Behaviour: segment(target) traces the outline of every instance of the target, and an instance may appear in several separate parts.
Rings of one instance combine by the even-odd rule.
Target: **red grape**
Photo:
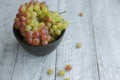
[[[30,13],[29,12],[25,12],[24,15],[24,17],[29,18],[30,18]]]
[[[21,16],[20,12],[19,14],[18,12],[16,15],[17,18]]]
[[[41,45],[46,46],[44,45],[48,45],[48,41],[42,41]]]
[[[37,46],[40,44],[40,40],[38,38],[34,38],[32,42],[32,45]]]
[[[47,41],[50,41],[51,40],[51,36],[49,34],[46,38]]]
[[[26,18],[24,16],[20,16],[19,21],[21,21],[21,22],[26,20]]]
[[[33,34],[33,31],[30,31],[26,32],[26,38],[32,38]]]
[[[15,22],[15,26],[19,28],[21,26],[21,22],[17,21]]]
[[[32,35],[33,38],[39,38],[39,32],[38,31],[34,31]]]
[[[28,44],[32,44],[32,38],[28,38],[26,39]]]
[[[25,5],[21,5],[19,9],[20,14],[21,13],[23,13],[27,10],[26,9]]]

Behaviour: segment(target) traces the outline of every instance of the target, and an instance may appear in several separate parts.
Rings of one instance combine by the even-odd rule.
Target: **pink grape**
[[[39,38],[34,38],[32,42],[32,45],[37,46],[41,43],[40,42]]]
[[[31,38],[27,38],[27,42],[28,44],[32,44],[32,40],[34,39]]]

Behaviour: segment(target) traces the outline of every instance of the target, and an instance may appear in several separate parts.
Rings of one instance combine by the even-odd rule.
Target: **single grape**
[[[34,31],[32,35],[33,38],[39,38],[39,32],[38,31]]]
[[[45,25],[49,28],[50,28],[52,24],[50,22],[46,22]]]
[[[15,23],[16,28],[19,28],[21,26],[21,22],[17,21]]]
[[[34,6],[39,5],[39,1],[34,1],[33,4]]]
[[[29,25],[28,24],[25,28],[25,31],[31,31],[32,27]]]
[[[46,7],[46,2],[41,2],[40,4],[40,8]]]
[[[40,10],[38,10],[37,13],[40,17],[42,13],[42,11]]]
[[[42,41],[41,45],[44,46],[48,45],[48,41]]]
[[[24,16],[20,16],[19,21],[21,21],[21,22],[26,20],[26,18]]]
[[[26,9],[25,5],[20,5],[19,11],[20,13],[24,13],[26,10]]]
[[[61,31],[60,30],[56,30],[55,32],[59,37],[61,33]]]
[[[27,39],[28,38],[32,38],[33,36],[33,31],[27,31],[25,35]]]
[[[24,15],[25,18],[30,18],[30,13],[29,12],[25,12]]]
[[[32,44],[32,40],[34,39],[30,38],[26,38],[28,44]]]
[[[21,13],[17,13],[16,16],[16,18],[19,18],[22,14]]]
[[[58,28],[61,28],[62,27],[62,23],[58,22],[60,23],[57,23]]]
[[[36,17],[37,15],[38,14],[34,11],[31,13],[32,17]]]
[[[39,38],[34,38],[32,42],[32,45],[37,46],[41,43],[40,42]]]
[[[47,35],[43,34],[45,35],[41,35],[41,40],[43,41],[47,39]]]
[[[38,27],[33,27],[33,31],[38,31]]]
[[[45,18],[45,21],[48,22],[52,22],[52,18],[53,17],[49,16]]]
[[[50,41],[51,40],[51,36],[49,34],[46,38],[47,41]]]
[[[39,25],[40,27],[44,27],[45,25],[44,21],[43,23],[42,21]]]
[[[52,29],[50,29],[50,34],[54,34],[54,30]]]
[[[52,26],[52,27],[55,32],[57,30],[57,26],[55,25]]]
[[[30,20],[29,21],[29,25],[32,26],[34,25],[34,23],[32,19]]]
[[[21,26],[19,27],[25,27],[26,25],[26,23],[25,22],[21,22]]]
[[[33,10],[33,5],[31,4],[32,5],[29,4],[27,8],[27,12],[32,12]]]
[[[36,11],[40,10],[40,9],[39,5],[36,5],[32,8]]]
[[[46,15],[48,11],[47,7],[43,7],[42,10],[42,12]]]

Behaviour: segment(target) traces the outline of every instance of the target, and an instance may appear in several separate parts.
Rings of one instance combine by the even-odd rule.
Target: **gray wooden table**
[[[73,80],[120,80],[120,0],[46,0],[46,1],[49,6],[51,10],[53,10],[61,12],[65,10],[67,10],[66,14],[62,14],[63,17],[71,22],[70,26],[68,28],[62,41],[58,48],[53,52],[51,54],[44,57],[36,57],[32,55],[29,54],[19,45],[12,32],[13,21],[18,8],[20,4],[30,0],[0,0],[0,80],[64,80],[65,77],[69,77]],[[57,76],[57,71],[61,69],[63,69],[66,64],[71,64],[73,67],[72,71],[68,72],[64,77],[61,77]],[[47,69],[49,69],[50,68],[54,70],[54,74],[50,76],[46,75]],[[77,42],[81,42],[82,46],[82,48],[80,49],[76,49],[75,46]],[[83,17],[80,17],[79,14],[81,12],[85,13]]]

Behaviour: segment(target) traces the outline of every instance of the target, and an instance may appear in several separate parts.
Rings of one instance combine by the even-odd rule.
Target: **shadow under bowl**
[[[49,44],[45,46],[33,46],[28,44],[24,41],[24,37],[21,35],[19,30],[15,29],[14,25],[13,27],[13,31],[14,35],[18,41],[21,46],[27,51],[32,54],[36,56],[44,56],[51,53],[51,52],[55,50],[61,41],[64,35],[65,31],[66,30],[64,30],[58,39],[52,43]]]

